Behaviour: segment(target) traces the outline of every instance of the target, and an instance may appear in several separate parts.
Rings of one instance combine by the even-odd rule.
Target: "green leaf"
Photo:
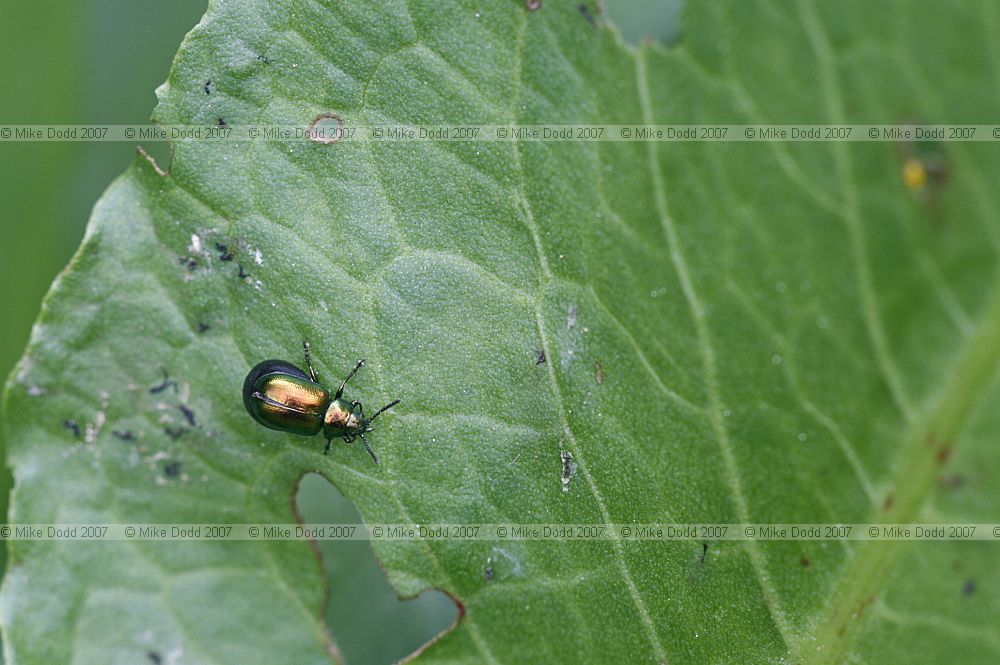
[[[167,177],[140,158],[98,202],[84,244],[47,299],[28,351],[8,387],[5,419],[13,473],[12,522],[291,522],[291,497],[302,474],[317,469],[358,505],[367,522],[599,523],[988,522],[999,507],[994,373],[1000,353],[996,149],[981,142],[653,142],[281,143],[177,143]],[[574,123],[983,123],[995,117],[1000,15],[994,4],[815,2],[691,3],[678,47],[626,47],[593,5],[500,3],[217,2],[181,47],[155,114],[159,123],[306,124],[322,112],[337,112],[350,124]],[[994,662],[1000,649],[1000,582],[993,542],[741,542],[691,541],[376,542],[375,552],[401,595],[442,588],[465,608],[458,625],[422,653],[425,662]],[[303,543],[85,543],[13,540],[0,604],[7,654],[18,662],[141,662],[150,651],[183,662],[322,662],[337,656],[321,621],[325,590],[312,551]],[[361,356],[369,360],[349,395],[371,405],[404,399],[369,437],[382,462],[376,467],[357,444],[322,455],[322,442],[263,430],[245,414],[239,392],[247,369],[267,356],[296,360],[302,339],[310,340],[322,381],[333,384]],[[935,168],[921,191],[908,189],[901,174],[907,158]],[[563,450],[577,467],[563,492]],[[158,392],[165,370],[178,386]]]

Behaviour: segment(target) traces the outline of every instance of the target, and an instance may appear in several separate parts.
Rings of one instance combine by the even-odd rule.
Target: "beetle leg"
[[[359,432],[362,440],[367,450],[376,464],[378,464],[378,459],[375,454],[370,447],[365,436],[363,432]]]
[[[361,420],[364,421],[365,419],[364,411],[362,403],[358,400],[354,400],[351,404],[352,411],[357,408],[361,416]]]
[[[317,375],[313,366],[311,362],[310,351],[310,346],[308,341],[303,340],[303,347],[305,360],[311,379],[314,383],[318,382]]]
[[[332,439],[327,439],[326,444],[324,450],[324,455],[328,454],[332,443]]]
[[[349,444],[354,442],[354,437],[350,435],[346,434],[342,437],[344,441],[344,442]]]
[[[342,395],[345,388],[346,384],[365,363],[365,359],[360,359],[346,377],[341,384],[334,397],[334,399],[339,399]]]

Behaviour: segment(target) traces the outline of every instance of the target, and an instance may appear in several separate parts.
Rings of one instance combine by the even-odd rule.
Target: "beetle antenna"
[[[365,363],[365,359],[359,360],[346,377],[341,384],[335,395],[334,399],[339,399],[342,395],[345,388],[346,384]]]
[[[370,423],[376,419],[380,414],[388,410],[401,402],[401,399],[396,399],[380,409],[370,418],[365,422]]]
[[[303,340],[303,348],[305,361],[308,368],[311,379],[314,383],[318,382],[317,374],[316,373],[311,362],[310,351],[310,346],[309,341]]]
[[[365,436],[363,432],[359,432],[365,447],[369,453],[376,464],[378,464],[378,459],[375,454],[370,447]]]

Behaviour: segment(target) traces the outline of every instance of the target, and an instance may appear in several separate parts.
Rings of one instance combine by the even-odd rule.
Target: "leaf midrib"
[[[920,420],[903,388],[902,381],[889,353],[876,303],[861,226],[861,219],[855,182],[846,145],[835,141],[833,148],[836,167],[846,202],[845,220],[849,231],[866,324],[878,366],[897,406],[910,425],[910,433],[904,438],[898,472],[892,480],[894,502],[881,518],[888,523],[903,523],[912,521],[928,495],[944,450],[950,452],[967,424],[979,399],[995,376],[1000,357],[1000,285],[994,286],[990,303],[979,327],[962,349],[927,417]],[[860,629],[863,611],[887,586],[892,568],[908,544],[903,541],[863,541],[842,570],[839,584],[830,596],[831,600],[815,631],[815,642],[803,653],[804,639],[797,642],[796,663],[838,663]],[[798,9],[820,69],[820,81],[828,104],[832,124],[845,124],[846,116],[831,47],[811,0],[798,0]]]
[[[884,514],[883,521],[892,524],[911,522],[931,489],[941,461],[941,453],[952,450],[959,435],[963,432],[979,400],[994,378],[1000,359],[1000,285],[993,287],[992,299],[982,322],[953,367],[929,416],[906,437],[903,452],[893,486],[895,490],[893,507]],[[843,571],[840,584],[831,596],[831,601],[816,630],[815,650],[802,654],[804,663],[836,663],[853,637],[861,625],[855,618],[887,585],[891,568],[908,543],[901,541],[862,541]]]
[[[835,143],[833,147],[836,168],[847,210],[839,211],[847,226],[866,330],[880,371],[895,404],[911,430],[904,438],[898,472],[889,482],[896,490],[894,505],[880,517],[886,523],[911,522],[933,486],[941,445],[951,449],[968,422],[978,401],[991,382],[1000,363],[1000,282],[993,288],[992,299],[976,332],[969,336],[927,416],[921,418],[903,387],[903,382],[892,359],[877,304],[862,231],[860,208],[846,145]],[[747,551],[753,567],[758,576],[773,621],[796,663],[838,663],[858,631],[864,607],[881,593],[890,578],[888,574],[907,544],[893,541],[863,541],[841,571],[838,585],[829,596],[830,600],[813,633],[814,640],[798,637],[784,624],[777,594],[769,590],[762,554],[749,541]],[[710,402],[709,409],[741,521],[748,521],[746,502],[739,485],[738,469],[728,446],[710,344],[710,335],[669,215],[655,144],[650,145],[650,166],[656,201],[670,257],[681,283],[696,326]],[[798,7],[820,69],[820,81],[830,109],[830,123],[845,124],[845,114],[832,51],[810,0],[798,0]],[[645,47],[635,51],[637,79],[645,123],[655,124],[648,91],[648,78],[643,60]],[[808,641],[810,650],[802,648]]]

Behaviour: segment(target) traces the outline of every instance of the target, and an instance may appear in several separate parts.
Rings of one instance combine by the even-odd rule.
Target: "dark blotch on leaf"
[[[131,441],[135,439],[134,434],[130,431],[120,431],[116,430],[112,432],[113,436],[114,436],[120,440],[127,441]]]
[[[154,651],[147,651],[147,656],[152,663],[159,665],[163,663],[162,656],[158,652]]]
[[[250,274],[245,272],[244,268],[243,268],[242,264],[238,264],[238,279],[246,281],[250,276]]]
[[[78,424],[75,420],[71,419],[67,419],[63,421],[63,425],[73,433],[74,437],[79,438],[81,433],[80,428]]]
[[[581,15],[592,25],[596,25],[596,21],[589,8],[586,4],[580,4],[577,8]]]
[[[216,243],[215,246],[217,250],[220,254],[219,259],[225,262],[234,260],[234,255],[230,249],[225,245],[220,243]]]
[[[881,508],[883,512],[888,512],[892,507],[894,503],[894,494],[889,494],[885,499],[883,503]]]
[[[535,366],[543,365],[546,361],[546,353],[542,350],[538,350],[540,351],[536,351],[536,357]]]
[[[177,382],[169,378],[169,374],[165,368],[160,368],[163,375],[163,379],[161,383],[149,389],[149,394],[157,394],[162,392],[171,387],[173,388],[175,393],[177,392]]]
[[[180,474],[182,463],[179,461],[173,461],[164,465],[163,469],[165,474],[169,477],[176,477]]]
[[[206,80],[203,87],[205,94],[210,94],[210,87],[212,82],[210,78],[209,80]]]
[[[204,333],[210,329],[209,325],[203,322],[199,322],[198,325],[198,332],[200,333]]]
[[[173,440],[177,440],[187,432],[187,429],[182,427],[176,428],[168,426],[163,430],[166,435]]]
[[[197,425],[195,415],[191,409],[185,405],[181,404],[178,407],[185,417],[189,424],[193,427]]]
[[[975,580],[969,579],[964,585],[962,591],[963,595],[971,595],[975,592],[976,588],[976,584]]]
[[[961,474],[956,473],[942,476],[938,479],[938,484],[942,489],[951,490],[957,489],[963,486],[965,482],[965,477]]]
[[[225,121],[222,117],[218,117],[218,126],[221,127],[226,127],[227,125]]]
[[[811,563],[809,559],[803,556],[800,560],[800,563],[803,568],[809,568],[810,564]]]

